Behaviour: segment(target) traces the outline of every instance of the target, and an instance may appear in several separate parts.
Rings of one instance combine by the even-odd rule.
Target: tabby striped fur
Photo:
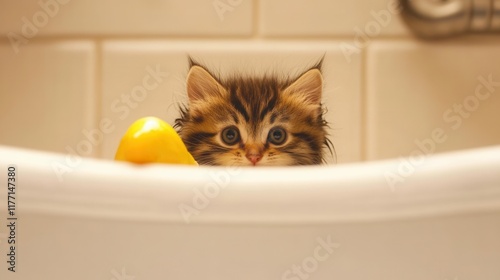
[[[190,70],[187,81],[187,90],[190,104],[180,108],[181,117],[176,120],[175,126],[188,149],[200,165],[310,165],[323,163],[325,152],[333,150],[326,131],[327,123],[324,119],[324,111],[321,104],[322,81],[321,72],[322,60],[295,79],[283,80],[271,76],[257,77],[238,77],[222,80],[214,76],[204,67],[190,59]],[[240,141],[232,145],[228,145],[223,140],[221,134],[224,128],[232,127],[239,132]],[[285,131],[286,137],[284,143],[277,145],[270,142],[270,129]],[[279,131],[276,137],[284,135]]]

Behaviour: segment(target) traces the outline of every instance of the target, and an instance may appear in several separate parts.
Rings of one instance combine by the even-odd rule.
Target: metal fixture
[[[477,32],[500,31],[500,0],[400,0],[402,11],[402,17],[409,27],[419,36],[429,38],[436,38],[455,35],[467,32]]]

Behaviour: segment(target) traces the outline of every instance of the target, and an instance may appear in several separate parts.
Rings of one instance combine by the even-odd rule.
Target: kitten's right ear
[[[222,97],[225,95],[226,91],[222,85],[206,70],[202,66],[195,65],[191,67],[187,77],[187,92],[189,100],[192,103],[198,101],[210,99],[216,97]]]
[[[307,105],[311,105],[320,106],[321,100],[322,91],[323,83],[322,75],[319,69],[314,68],[309,70],[303,74],[298,78],[289,86],[283,91],[286,95],[298,98]]]

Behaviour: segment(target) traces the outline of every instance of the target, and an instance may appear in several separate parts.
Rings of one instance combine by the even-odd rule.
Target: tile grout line
[[[353,38],[353,35],[335,35],[313,36],[295,35],[297,36],[267,36],[261,37],[259,25],[260,27],[258,11],[253,16],[252,30],[251,35],[219,35],[215,37],[211,35],[189,35],[185,36],[181,35],[81,35],[47,35],[34,38],[30,41],[37,42],[71,40],[148,40],[195,41],[240,41],[251,40],[257,38],[267,41],[273,42],[278,41],[307,41],[311,42],[326,41],[340,41]],[[382,35],[377,38],[377,40],[390,42],[395,41],[421,41],[410,36],[398,35]],[[0,43],[9,43],[9,39],[5,37],[0,37]],[[254,9],[258,9],[259,5],[259,0],[255,0]],[[491,37],[492,36],[484,35],[486,37]]]
[[[260,23],[260,9],[259,11],[260,4],[259,0],[253,0],[253,14],[252,21],[253,19],[252,28],[253,26],[252,37],[254,39],[258,39],[260,34],[260,27],[259,29]]]
[[[93,105],[95,106],[94,115],[94,122],[95,128],[100,129],[100,121],[102,118],[101,112],[102,113],[101,107],[102,95],[102,48],[103,50],[102,43],[103,45],[102,39],[94,39],[96,55],[95,53],[94,78],[94,95],[95,100]],[[102,150],[104,142],[106,135],[103,134],[102,141],[96,146],[96,152],[95,156],[98,158],[102,158]]]
[[[360,89],[361,93],[360,108],[360,144],[360,161],[367,161],[367,146],[368,140],[367,138],[368,134],[367,129],[368,129],[367,125],[367,121],[368,93],[367,76],[368,78],[368,53],[367,49],[367,48],[371,47],[369,45],[361,50],[361,65],[360,78],[361,82]]]

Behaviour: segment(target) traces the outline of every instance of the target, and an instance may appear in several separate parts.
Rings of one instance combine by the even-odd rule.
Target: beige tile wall
[[[418,150],[431,153],[500,144],[500,39],[487,42],[465,41],[458,43],[422,43],[413,41],[377,42],[370,46],[367,56],[367,113],[366,117],[367,131],[367,159],[374,159],[407,156]]]
[[[0,0],[0,144],[107,158],[112,158],[119,140],[128,125],[141,116],[156,115],[172,123],[177,115],[176,103],[185,101],[185,82],[188,53],[225,76],[235,71],[247,73],[269,71],[297,74],[325,54],[324,72],[325,80],[324,101],[329,110],[327,117],[332,125],[331,133],[340,163],[405,156],[420,152],[431,153],[500,144],[500,40],[495,35],[469,36],[444,41],[422,42],[414,38],[399,18],[400,11],[395,0],[312,1],[296,0],[218,0],[210,1],[194,0],[178,1],[156,0],[135,1],[59,0],[21,1]],[[143,83],[145,78],[156,82],[146,89]]]

